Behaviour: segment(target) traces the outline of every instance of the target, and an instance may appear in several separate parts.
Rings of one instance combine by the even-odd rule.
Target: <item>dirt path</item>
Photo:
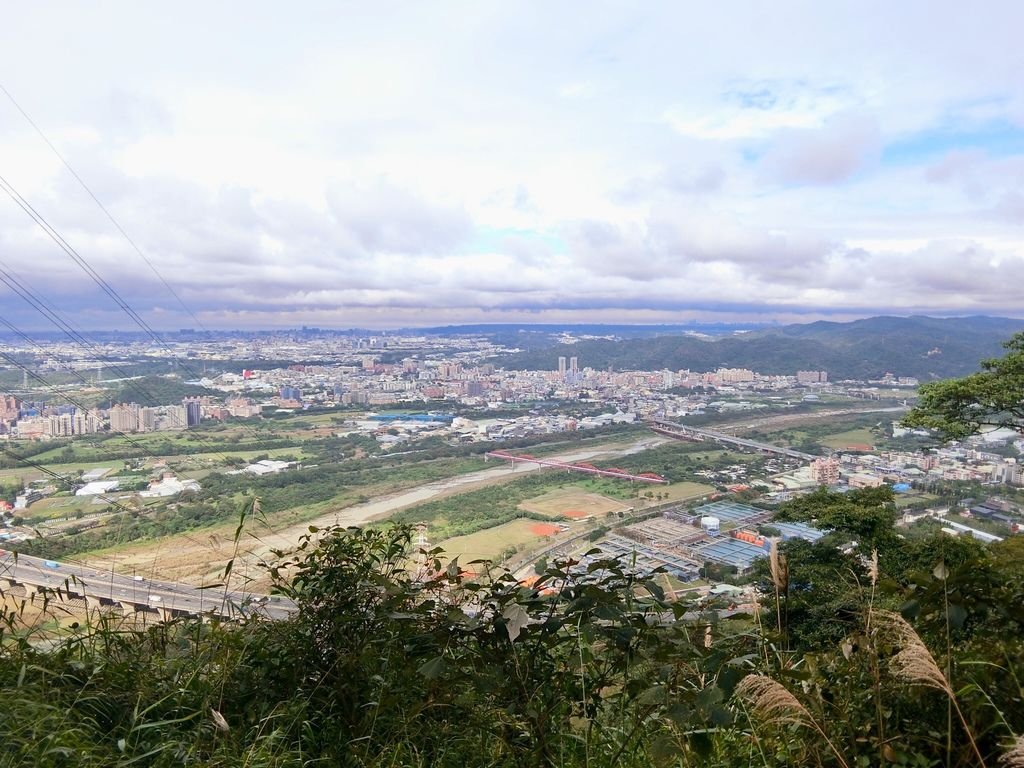
[[[767,426],[787,425],[796,426],[801,423],[837,417],[877,413],[896,413],[905,411],[909,409],[900,405],[895,407],[853,408],[825,410],[816,412],[795,414],[781,414],[750,419],[734,420],[726,423],[710,425],[708,428],[730,433],[742,432]]]
[[[233,574],[242,580],[251,582],[250,588],[258,588],[267,582],[259,564],[269,559],[273,549],[286,550],[295,546],[311,526],[319,527],[359,525],[382,519],[395,511],[427,501],[511,480],[542,468],[537,465],[517,464],[514,471],[506,465],[430,482],[411,489],[377,497],[361,504],[330,512],[313,519],[274,530],[265,528],[251,531],[238,545],[237,552],[233,539],[234,525],[226,525],[197,534],[184,534],[126,548],[116,552],[86,559],[91,567],[102,569],[113,567],[118,571],[144,574],[195,584],[218,582],[227,561],[234,558]],[[651,434],[627,444],[608,444],[567,452],[551,458],[569,462],[628,455],[671,441]]]

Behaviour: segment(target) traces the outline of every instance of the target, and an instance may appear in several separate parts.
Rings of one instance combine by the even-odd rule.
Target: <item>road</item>
[[[307,534],[311,525],[320,528],[333,525],[344,526],[357,526],[380,519],[393,512],[460,491],[466,491],[473,487],[504,481],[546,468],[542,466],[524,463],[516,463],[514,468],[504,464],[492,469],[482,470],[428,483],[409,490],[381,497],[324,515],[316,519],[292,526],[271,534],[261,534],[260,539],[264,547],[259,551],[263,554],[269,553],[271,549],[284,549],[295,546],[302,535]],[[665,438],[645,437],[622,447],[601,446],[558,455],[549,458],[564,462],[582,461],[599,457],[607,458],[629,455],[669,442]]]
[[[834,409],[804,413],[787,413],[765,416],[751,420],[747,419],[721,424],[712,425],[721,432],[739,431],[783,424],[796,423],[850,415],[877,413],[895,413],[910,410],[905,406],[852,408]]]
[[[707,439],[728,445],[732,445],[785,456],[806,461],[811,461],[819,457],[814,455],[792,449],[752,440],[737,437],[721,431],[695,427],[659,419],[652,419],[650,423],[651,429],[663,434],[671,435],[683,439]]]
[[[203,589],[180,583],[120,574],[110,570],[97,570],[85,564],[74,562],[55,562],[22,554],[16,556],[8,551],[0,551],[0,586],[10,586],[15,583],[32,589],[42,587],[52,590],[60,590],[81,597],[131,606],[145,606],[155,611],[183,612],[191,614],[200,614],[212,611],[220,615],[236,615],[240,613],[257,611],[275,619],[287,617],[294,609],[290,602],[277,596],[267,597],[238,591],[226,592],[222,589]]]

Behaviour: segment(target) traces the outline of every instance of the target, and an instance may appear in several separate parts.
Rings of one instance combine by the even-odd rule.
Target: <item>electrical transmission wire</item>
[[[209,331],[194,312],[187,306],[174,289],[116,219],[106,206],[99,199],[37,124],[1,82],[0,88],[13,105],[31,126],[58,159],[105,215],[111,223],[130,245],[137,254],[141,258],[183,309],[204,331]]]
[[[43,141],[101,210],[134,250],[147,265],[183,309],[205,331],[209,332],[207,328],[185,303],[141,249],[104,205],[32,118],[1,82],[0,88],[17,110],[33,128]],[[131,317],[173,356],[172,349],[111,288],[108,294]],[[263,437],[246,425],[241,425],[258,443],[263,444]],[[75,261],[93,277],[102,280],[91,267],[86,268],[78,259],[76,251]],[[173,358],[187,371],[192,378],[197,378],[198,374],[190,369],[179,358]]]
[[[94,408],[90,408],[74,398],[69,394],[60,390],[58,386],[50,382],[6,352],[0,350],[0,357],[22,370],[28,376],[35,380],[58,396],[66,400],[77,408],[87,413]],[[111,427],[110,431],[141,451],[143,455],[139,457],[148,460],[156,457],[149,450],[149,448],[122,431]],[[5,321],[1,320],[6,325],[10,325]],[[84,377],[80,377],[88,384]]]
[[[66,321],[24,282],[11,273],[7,267],[0,260],[0,280],[13,290],[25,301],[56,325],[78,345],[96,355],[110,366],[110,368],[127,380],[128,386],[142,395],[145,401],[156,402],[157,398],[132,379],[129,373],[109,360],[98,347],[80,333]],[[192,435],[210,453],[220,456],[225,462],[228,457],[215,445],[198,435]],[[6,326],[22,337],[29,338],[6,320],[0,320]],[[179,416],[172,413],[172,417],[178,421],[178,425],[187,428],[187,424],[182,424]]]
[[[4,176],[0,175],[0,186],[11,198],[93,281],[124,312],[155,342],[164,348],[185,372],[194,379],[200,375],[175,355],[175,351],[120,295],[63,237],[8,181]],[[240,425],[244,431],[249,432],[258,443],[264,444],[263,437],[247,425]]]
[[[135,381],[132,375],[104,353],[101,349],[61,316],[57,310],[47,304],[43,297],[0,260],[0,280],[34,309],[58,328],[74,343],[100,360],[112,371],[121,378],[147,401],[153,399],[152,394]],[[7,321],[0,319],[2,323],[18,335],[38,348],[37,344]]]
[[[4,177],[0,175],[0,184],[12,199],[90,278],[130,319],[166,350],[182,369],[193,378],[198,378],[198,374],[176,356],[174,350],[160,336],[88,262],[67,241]],[[91,198],[184,310],[203,330],[207,330],[201,321],[184,303],[181,298],[115,218],[5,87],[0,83],[0,88],[16,108]],[[85,342],[91,347],[84,336],[71,329],[69,324],[58,321],[59,315],[40,300],[29,291],[19,291],[7,279],[2,279],[5,283],[65,332],[77,343]],[[266,450],[263,436],[246,424],[240,424],[241,428],[252,436]],[[198,441],[206,445],[202,438],[196,437]],[[122,376],[130,381],[132,377]]]
[[[117,292],[62,236],[7,180],[4,176],[0,174],[0,186],[14,201],[93,281],[108,297],[155,341],[164,344],[158,335]]]

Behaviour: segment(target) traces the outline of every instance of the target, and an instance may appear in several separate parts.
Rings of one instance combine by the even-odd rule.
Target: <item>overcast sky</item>
[[[0,31],[0,82],[33,118],[205,327],[380,327],[457,322],[649,322],[843,319],[874,314],[1024,314],[1024,2],[981,2],[499,2],[152,2],[54,3],[34,1],[7,6]],[[197,325],[1,92],[0,173],[156,328]],[[0,193],[0,260],[83,328],[135,327],[7,196]],[[0,314],[27,329],[48,326],[2,285]]]

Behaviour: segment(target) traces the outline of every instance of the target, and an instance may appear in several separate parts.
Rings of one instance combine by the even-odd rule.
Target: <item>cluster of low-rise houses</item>
[[[1018,453],[1024,456],[1024,441],[1008,430],[994,431],[958,444],[916,451],[882,451],[870,454],[848,453],[842,455],[843,470],[853,485],[876,486],[885,483],[903,484],[914,483],[926,485],[931,482],[956,481],[1001,483],[1013,486],[1024,486],[1024,464],[1015,457],[1007,457],[993,451],[991,446],[1013,443]],[[899,432],[899,426],[894,424],[894,431]]]
[[[892,374],[873,382],[832,382],[826,370],[799,370],[790,375],[767,375],[748,369],[629,371],[598,370],[579,357],[553,357],[550,370],[505,370],[486,360],[502,349],[485,338],[319,336],[315,328],[298,335],[209,341],[199,335],[167,349],[140,342],[110,344],[121,359],[169,357],[186,351],[196,375],[187,381],[217,393],[152,407],[130,402],[91,408],[34,401],[31,395],[0,397],[0,437],[49,439],[108,432],[136,433],[187,429],[206,419],[250,418],[273,412],[335,407],[344,415],[360,408],[338,427],[338,433],[362,432],[390,448],[433,434],[449,442],[500,441],[628,423],[651,416],[683,418],[718,412],[756,411],[777,404],[813,400],[831,393],[877,398],[878,387],[913,387],[917,381]],[[928,451],[843,452],[818,459],[794,472],[780,466],[771,491],[780,496],[823,485],[869,487],[889,483],[900,486],[937,481],[978,481],[1024,486],[1024,464],[986,447],[986,442],[1006,441],[1006,435],[987,435],[975,441]],[[95,366],[98,383],[104,367],[98,362],[66,359],[76,352],[55,345],[54,358],[40,361],[39,370],[73,369],[87,374]],[[203,366],[217,360],[252,360],[254,368],[208,375]],[[165,477],[146,492],[154,496],[178,493],[175,478]],[[312,359],[318,363],[259,368],[260,359]],[[471,415],[473,409],[500,413],[494,417],[462,418],[448,412],[457,409]],[[257,475],[284,468],[261,465],[247,470]],[[537,408],[537,403],[560,403],[579,408]],[[730,479],[737,483],[747,481],[741,466]],[[406,412],[409,405],[422,407],[419,417]],[[897,424],[893,436],[907,436]],[[1024,455],[1024,441],[1017,440],[1018,451]],[[388,413],[400,404],[405,413]]]
[[[845,451],[810,462],[808,466],[776,478],[778,486],[786,491],[841,483],[852,488],[878,487],[885,484],[893,484],[899,491],[912,486],[925,487],[934,483],[952,481],[1004,484],[1012,486],[1024,486],[1024,460],[1005,456],[986,449],[985,439],[991,444],[1014,444],[1017,453],[1024,457],[1024,439],[1015,439],[1012,433],[991,434],[959,444],[910,450]]]
[[[722,369],[705,373],[686,371],[601,371],[586,367],[580,369],[576,358],[567,366],[562,357],[552,371],[505,370],[477,360],[479,351],[423,360],[411,357],[384,364],[372,348],[352,350],[359,360],[327,365],[293,365],[281,368],[251,369],[194,379],[190,383],[223,393],[219,396],[189,397],[179,402],[150,407],[131,402],[86,409],[71,405],[8,396],[0,399],[0,435],[33,439],[67,437],[104,432],[130,433],[186,429],[205,419],[249,418],[270,409],[297,410],[312,407],[363,405],[369,410],[416,403],[490,409],[514,408],[542,401],[573,401],[646,416],[658,413],[674,416],[759,409],[766,404],[721,396],[747,391],[771,392],[801,388],[808,393],[826,386],[829,377],[825,371],[800,371],[791,376],[764,376],[748,370]],[[572,419],[564,418],[558,429],[576,429]],[[552,431],[537,423],[534,432]]]

